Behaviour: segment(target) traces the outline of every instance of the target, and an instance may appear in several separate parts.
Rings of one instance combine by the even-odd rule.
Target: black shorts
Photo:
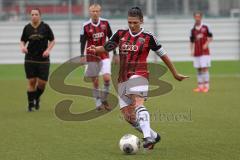
[[[27,79],[34,78],[38,78],[42,80],[48,81],[49,72],[50,64],[49,62],[27,62],[25,61],[24,65],[26,76]]]

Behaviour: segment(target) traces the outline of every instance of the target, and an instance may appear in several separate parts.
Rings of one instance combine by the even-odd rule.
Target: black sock
[[[36,100],[39,100],[40,98],[40,97],[44,91],[44,89],[41,89],[37,87],[36,92],[35,90],[36,94]]]
[[[30,107],[34,106],[35,92],[36,91],[27,91],[28,100],[28,104]]]

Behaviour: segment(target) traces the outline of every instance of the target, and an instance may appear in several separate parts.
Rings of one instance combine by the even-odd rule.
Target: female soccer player
[[[40,107],[39,103],[40,101],[40,97],[44,91],[48,79],[50,63],[49,58],[50,53],[55,43],[54,39],[54,35],[49,25],[41,21],[41,11],[37,8],[31,9],[31,22],[24,27],[21,38],[20,47],[22,53],[25,54],[25,61],[24,65],[25,69],[26,77],[28,80],[27,90],[28,104],[28,111],[32,112],[34,107],[37,111]]]
[[[137,7],[134,7],[128,10],[128,23],[129,29],[121,30],[123,29],[118,30],[110,39],[104,46],[92,46],[87,49],[93,52],[100,53],[112,50],[118,46],[119,46],[120,62],[120,66],[118,82],[118,88],[119,102],[120,108],[126,120],[134,127],[143,133],[144,139],[143,147],[149,149],[153,149],[155,143],[160,142],[160,135],[150,128],[150,116],[147,110],[144,105],[144,101],[147,95],[148,89],[148,80],[147,57],[150,50],[153,50],[164,62],[168,67],[175,79],[181,81],[188,77],[178,73],[168,57],[165,51],[155,36],[149,32],[145,31],[141,26],[143,22],[143,15],[141,9]]]

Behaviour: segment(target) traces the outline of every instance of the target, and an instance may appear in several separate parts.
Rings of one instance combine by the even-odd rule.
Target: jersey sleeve
[[[209,38],[213,37],[212,31],[211,30],[209,26],[207,26],[207,31],[208,37],[211,37]]]
[[[107,26],[108,29],[106,30],[108,31],[107,36],[109,39],[111,37],[113,33],[112,34],[112,30],[108,21]]]
[[[80,32],[80,52],[82,57],[84,55],[84,51],[87,40],[86,31],[85,32],[85,27],[83,26]]]
[[[152,35],[150,35],[150,39],[149,44],[150,49],[154,51],[157,55],[161,57],[162,56],[166,54],[166,51],[165,51],[160,43],[160,42],[157,38],[156,36]]]
[[[193,43],[194,43],[195,40],[194,33],[193,34],[194,30],[192,29],[191,28],[190,35],[190,42]]]
[[[22,33],[21,37],[21,41],[25,42],[25,44],[28,40],[27,35],[27,26],[25,26]]]
[[[113,50],[118,46],[119,42],[119,31],[117,31],[117,32],[113,34],[110,38],[104,45],[105,50],[108,52]]]
[[[49,41],[53,41],[55,39],[54,36],[53,32],[49,25],[47,24],[46,23],[47,29],[48,37],[47,37]]]

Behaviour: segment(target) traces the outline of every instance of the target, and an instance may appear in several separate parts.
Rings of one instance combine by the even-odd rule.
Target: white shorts
[[[109,58],[105,59],[104,59],[98,62],[87,62],[87,65],[85,69],[85,76],[88,77],[95,77],[106,74],[111,74],[111,62]]]
[[[194,68],[207,68],[211,66],[211,60],[209,55],[202,55],[204,56],[194,57],[194,61],[193,62]]]
[[[134,75],[130,77],[129,80],[126,81],[118,84],[118,97],[119,101],[120,109],[127,106],[131,104],[132,102],[129,96],[129,95],[133,94],[138,95],[142,97],[147,98],[148,91],[149,87],[149,83],[147,79],[144,77],[138,75]]]

